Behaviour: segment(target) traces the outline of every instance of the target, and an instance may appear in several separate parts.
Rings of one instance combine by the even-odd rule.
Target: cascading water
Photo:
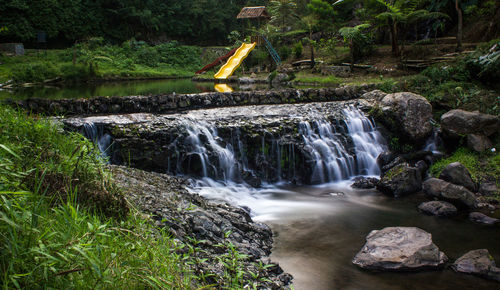
[[[98,147],[103,157],[106,158],[110,157],[110,150],[113,142],[112,137],[108,134],[104,132],[103,127],[97,126],[93,123],[85,123],[83,126],[83,135],[94,142]]]
[[[356,175],[380,175],[380,169],[376,161],[379,154],[386,150],[385,140],[377,129],[373,121],[365,116],[360,110],[350,107],[350,108],[342,110],[346,117],[345,122],[347,126],[349,135],[350,135],[353,141],[356,154],[356,162],[357,168]]]
[[[195,122],[191,120],[186,120],[185,125],[188,135],[185,141],[192,147],[190,154],[194,154],[198,156],[201,163],[203,177],[209,177],[225,181],[239,180],[239,173],[240,163],[236,160],[233,145],[229,142],[223,148],[223,140],[218,137],[216,128],[204,122]],[[216,158],[210,158],[211,155]]]
[[[354,144],[354,152],[350,152],[345,146],[346,142],[341,140],[345,134],[335,132],[335,126],[326,120],[322,120],[311,122],[301,122],[299,131],[303,136],[304,141],[306,148],[311,154],[314,167],[311,179],[313,183],[321,183],[344,180],[356,175],[378,175],[380,171],[375,158],[385,149],[384,141],[371,120],[366,117],[361,111],[352,107],[343,110],[348,135],[351,137]]]

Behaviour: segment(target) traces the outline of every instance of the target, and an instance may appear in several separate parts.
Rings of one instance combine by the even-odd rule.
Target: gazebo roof
[[[263,18],[267,19],[271,17],[270,16],[266,10],[266,6],[259,6],[255,7],[243,7],[239,14],[237,15],[237,19],[254,18]]]

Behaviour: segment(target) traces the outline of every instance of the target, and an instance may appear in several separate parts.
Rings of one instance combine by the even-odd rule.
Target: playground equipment
[[[231,51],[224,55],[218,58],[211,63],[205,66],[201,69],[196,72],[195,74],[200,74],[212,68],[213,67],[223,63],[223,61],[224,61],[230,57],[236,52],[238,48],[235,48],[231,50]]]
[[[196,72],[196,74],[200,74],[217,65],[222,63],[224,60],[228,59],[227,61],[214,76],[215,79],[226,79],[233,74],[236,69],[240,66],[243,61],[256,46],[265,45],[276,65],[281,65],[281,60],[278,54],[269,41],[263,35],[251,35],[251,43],[243,43],[239,48],[235,48],[225,55],[216,59],[216,60]],[[237,19],[257,20],[257,27],[260,27],[260,20],[265,21],[271,18],[267,12],[265,6],[257,6],[255,7],[243,7],[239,14],[237,15]]]
[[[243,43],[221,68],[219,70],[214,76],[217,79],[226,79],[233,74],[236,69],[240,66],[242,62],[255,47],[257,43]]]

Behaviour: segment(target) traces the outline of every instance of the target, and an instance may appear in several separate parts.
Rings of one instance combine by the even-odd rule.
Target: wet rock
[[[475,134],[481,134],[485,136],[489,136],[500,131],[500,120],[497,116],[476,112],[472,112],[456,109],[457,110],[452,110],[442,115],[441,120],[441,125],[442,131],[451,137],[459,137],[460,135]]]
[[[479,189],[479,193],[480,193],[485,196],[496,196],[498,193],[498,189],[495,183],[493,182],[488,181],[484,181],[480,183]]]
[[[379,181],[379,179],[375,178],[359,176],[354,178],[354,182],[351,186],[351,187],[360,189],[364,189],[375,188]]]
[[[388,94],[380,90],[373,90],[362,95],[361,98],[363,99],[379,101],[383,99],[383,98]]]
[[[429,167],[427,163],[428,162],[422,161],[424,160],[420,160],[415,163],[415,167],[417,168],[420,173],[423,179],[426,175],[427,171]]]
[[[274,264],[266,257],[270,255],[273,241],[271,229],[267,225],[253,222],[249,214],[249,210],[234,207],[225,203],[212,202],[198,195],[189,193],[185,188],[188,180],[163,174],[148,172],[120,166],[110,166],[116,183],[121,187],[128,200],[136,205],[139,209],[152,217],[156,226],[165,228],[177,239],[188,245],[194,239],[200,242],[192,246],[199,248],[196,252],[189,255],[195,255],[197,259],[207,261],[198,265],[193,265],[195,273],[213,274],[208,282],[216,284],[224,280],[225,267],[219,262],[220,255],[230,255],[227,245],[231,243],[239,253],[248,255],[247,259],[241,260],[246,270],[259,274],[270,281],[255,281],[250,275],[246,274],[245,280],[252,281],[264,289],[280,289],[290,283],[292,276],[285,274],[279,266]],[[263,262],[265,267],[261,269],[256,269],[259,260]]]
[[[493,145],[489,138],[484,135],[478,134],[470,134],[468,135],[467,136],[467,146],[468,148],[477,152],[481,152],[490,149]]]
[[[500,222],[500,220],[495,218],[490,217],[482,213],[478,212],[471,212],[469,215],[469,219],[474,222],[477,223],[488,225],[492,225],[496,224]]]
[[[377,189],[387,194],[390,194],[396,197],[399,197],[408,194],[417,192],[421,190],[422,186],[422,179],[420,173],[418,169],[414,167],[410,167],[408,164],[404,163],[405,164],[400,164],[392,168],[383,175],[380,181],[377,186]]]
[[[390,128],[398,131],[411,140],[416,141],[422,141],[430,135],[432,131],[431,118],[432,120],[432,106],[424,97],[410,92],[399,92],[401,93],[388,94],[381,100],[382,112],[384,116],[381,120],[383,122]]]
[[[443,217],[454,215],[457,213],[457,208],[453,205],[450,203],[443,201],[431,201],[429,202],[425,202],[421,203],[418,207],[419,210],[427,214]]]
[[[432,197],[447,201],[456,205],[463,206],[470,208],[475,207],[476,202],[476,198],[474,194],[462,186],[453,184],[440,179],[434,178],[429,178],[423,182],[423,192]]]
[[[406,162],[406,161],[402,156],[398,156],[390,162],[381,167],[382,174],[383,173],[385,173],[394,167],[401,164]]]
[[[442,171],[439,177],[441,179],[454,184],[463,186],[472,192],[476,192],[476,185],[472,179],[471,175],[468,169],[464,165],[459,162],[454,162],[447,165]]]
[[[495,261],[487,249],[476,249],[468,252],[456,260],[451,267],[453,270],[457,272],[475,275],[485,278],[492,279],[500,282],[500,268],[496,267]]]
[[[446,256],[432,241],[432,235],[419,228],[413,227],[388,227],[381,230],[373,230],[366,238],[366,242],[362,249],[357,253],[352,262],[361,268],[373,270],[400,271],[416,271],[426,269],[435,269],[441,267],[447,260]]]

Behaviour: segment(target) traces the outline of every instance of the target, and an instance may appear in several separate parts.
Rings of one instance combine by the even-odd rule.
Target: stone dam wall
[[[347,100],[358,98],[364,93],[374,88],[374,85],[361,85],[359,86],[349,86],[333,88],[286,89],[275,91],[262,91],[219,93],[215,92],[195,94],[167,94],[140,96],[110,97],[98,97],[87,99],[67,99],[53,100],[37,98],[22,100],[6,100],[8,104],[22,108],[34,113],[52,115],[92,115],[138,113],[146,113],[167,114],[191,110],[234,106],[257,105],[284,104],[336,101]]]

